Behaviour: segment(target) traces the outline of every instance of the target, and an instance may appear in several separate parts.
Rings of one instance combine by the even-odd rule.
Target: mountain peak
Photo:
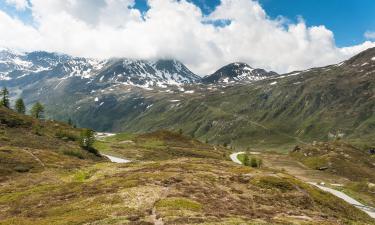
[[[278,74],[274,72],[269,72],[263,69],[255,69],[247,64],[240,62],[234,62],[236,63],[231,63],[221,68],[214,73],[203,78],[202,81],[204,83],[226,83],[239,81],[242,82],[250,82],[265,79],[271,76],[277,76]]]
[[[374,48],[370,48],[356,55],[348,60],[347,63],[351,65],[362,65],[365,63],[375,63],[375,46]]]

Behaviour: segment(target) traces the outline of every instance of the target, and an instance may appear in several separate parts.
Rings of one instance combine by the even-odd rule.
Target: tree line
[[[83,129],[81,132],[79,139],[79,143],[82,148],[88,151],[97,155],[100,155],[98,151],[93,147],[93,145],[95,141],[95,133],[93,130],[89,129]],[[44,115],[44,107],[40,102],[36,102],[32,107],[30,111],[31,116],[32,116],[37,119],[43,119]],[[0,95],[1,96],[0,103],[0,107],[5,107],[9,109],[11,109],[10,102],[9,93],[8,89],[5,87],[1,90]],[[26,115],[26,107],[24,102],[22,98],[18,98],[15,102],[14,106],[14,110],[18,113]],[[61,132],[57,135],[61,138],[69,138],[70,135],[66,133],[62,132]],[[68,124],[73,127],[76,127],[73,123],[71,119],[69,117]]]
[[[40,102],[36,102],[32,107],[30,111],[31,116],[32,116],[35,118],[40,119],[44,117],[44,107]],[[5,86],[1,91],[0,96],[1,94],[0,106],[5,107],[9,109],[11,109],[10,103],[9,92],[7,88]],[[15,111],[22,114],[26,114],[26,107],[24,102],[22,98],[18,98],[15,103],[14,108]]]

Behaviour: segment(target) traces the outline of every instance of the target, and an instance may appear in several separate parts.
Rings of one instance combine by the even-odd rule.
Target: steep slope
[[[223,83],[244,82],[251,82],[265,79],[273,76],[277,76],[278,74],[274,72],[268,72],[262,69],[255,69],[244,63],[233,63],[219,69],[219,70],[212,74],[205,77],[200,80],[204,83],[210,84],[215,83]]]
[[[339,137],[360,142],[374,142],[375,80],[375,49],[371,49],[345,62],[335,65],[291,73],[251,83],[225,85],[227,86],[197,85],[186,86],[183,91],[177,88],[157,89],[153,90],[116,88],[112,91],[105,90],[97,95],[98,101],[94,102],[95,96],[80,97],[81,101],[70,108],[70,116],[80,121],[82,126],[90,126],[105,130],[128,131],[147,131],[165,128],[177,130],[181,128],[187,134],[218,143],[228,143],[241,146],[271,144],[277,146],[282,143],[304,141],[327,140]],[[51,113],[63,117],[60,109],[54,108]]]
[[[79,145],[78,140],[80,133],[80,129],[75,129],[63,123],[52,121],[41,121],[14,112],[3,107],[0,107],[0,180],[8,179],[14,177],[18,173],[33,173],[46,171],[53,168],[70,169],[79,168],[86,165],[101,161],[105,161],[104,159],[82,149]]]
[[[79,126],[90,127],[103,131],[121,131],[142,132],[162,129],[183,130],[184,134],[221,144],[225,143],[243,147],[269,145],[278,146],[286,143],[292,145],[296,142],[307,142],[315,140],[327,140],[341,137],[356,142],[374,142],[374,113],[375,102],[374,97],[375,49],[370,49],[340,64],[275,76],[271,76],[259,81],[210,84],[164,85],[148,88],[149,81],[138,75],[130,79],[140,79],[139,85],[129,85],[127,79],[117,75],[111,77],[114,71],[95,77],[96,81],[74,77],[64,80],[50,79],[46,82],[31,84],[24,88],[22,94],[28,102],[39,100],[47,104],[48,115],[60,120],[73,119]],[[114,60],[109,68],[117,68],[124,73],[124,62]],[[142,63],[140,71],[151,68]],[[154,69],[159,66],[152,63]],[[99,81],[103,76],[103,82]]]

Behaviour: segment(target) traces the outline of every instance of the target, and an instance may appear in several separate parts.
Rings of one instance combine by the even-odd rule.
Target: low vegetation
[[[94,145],[95,148],[102,152],[134,160],[163,160],[183,157],[204,158],[227,159],[230,153],[228,149],[218,146],[214,146],[204,143],[183,135],[182,134],[169,131],[157,131],[150,133],[137,135],[125,133],[120,134],[97,141]]]
[[[332,142],[320,142],[309,145],[303,145],[297,146],[289,153],[293,158],[301,162],[309,168],[320,171],[323,173],[331,174],[336,176],[345,178],[347,181],[341,187],[335,187],[355,197],[365,203],[375,206],[375,156],[371,151],[372,147],[367,146],[361,149],[342,141],[334,141]]]
[[[243,167],[232,163],[214,159],[184,158],[179,159],[139,163],[121,164],[100,163],[69,172],[52,173],[48,171],[15,177],[14,179],[2,183],[0,190],[2,194],[0,198],[0,224],[154,224],[155,219],[160,219],[166,224],[314,224],[318,223],[329,224],[368,224],[372,221],[367,215],[330,194],[320,191],[285,174],[264,170],[254,170],[249,167]]]
[[[316,223],[329,224],[370,224],[371,220],[366,214],[335,197],[319,190],[284,173],[274,170],[241,166],[228,161],[229,151],[225,148],[206,144],[187,137],[179,133],[161,131],[145,134],[120,134],[96,141],[91,130],[77,129],[68,124],[53,121],[41,120],[15,112],[5,107],[0,108],[0,224],[35,224],[39,225],[60,224],[90,224],[94,225],[109,224],[156,224],[161,221],[165,224],[312,224]],[[103,152],[141,161],[125,164],[113,164],[89,149],[98,149]],[[258,168],[260,158],[256,160]]]
[[[73,128],[66,124],[55,121],[45,121],[32,118],[15,112],[5,107],[0,107],[0,178],[3,179],[11,178],[14,173],[31,172],[40,172],[47,168],[77,168],[103,159],[81,148],[76,137],[79,137],[80,130]]]

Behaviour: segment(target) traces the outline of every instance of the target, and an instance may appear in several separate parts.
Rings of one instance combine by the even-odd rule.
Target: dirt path
[[[23,149],[23,151],[24,151],[31,156],[38,162],[39,162],[42,167],[45,168],[45,164],[36,156],[30,151],[26,149]]]
[[[108,158],[111,162],[118,163],[128,163],[132,161],[129,160],[121,158],[108,155],[104,154],[101,155],[104,156]]]
[[[327,187],[319,185],[311,182],[309,183],[325,191],[330,193],[352,205],[358,208],[368,214],[370,217],[375,218],[375,208],[374,208],[364,205],[356,200],[352,198],[344,193]]]
[[[319,182],[324,181],[330,183],[337,184],[337,183],[341,184],[347,182],[348,180],[344,178],[332,175],[326,174],[326,173],[308,168],[301,163],[291,159],[288,155],[263,153],[261,155],[265,166],[272,168],[283,170],[292,175],[322,190],[330,193],[352,205],[356,207],[369,215],[370,217],[375,218],[375,209],[371,207],[364,205],[361,203],[342,192],[318,184]],[[243,152],[239,152],[229,155],[232,161],[238,164],[242,164],[238,159],[238,155],[245,153]]]

